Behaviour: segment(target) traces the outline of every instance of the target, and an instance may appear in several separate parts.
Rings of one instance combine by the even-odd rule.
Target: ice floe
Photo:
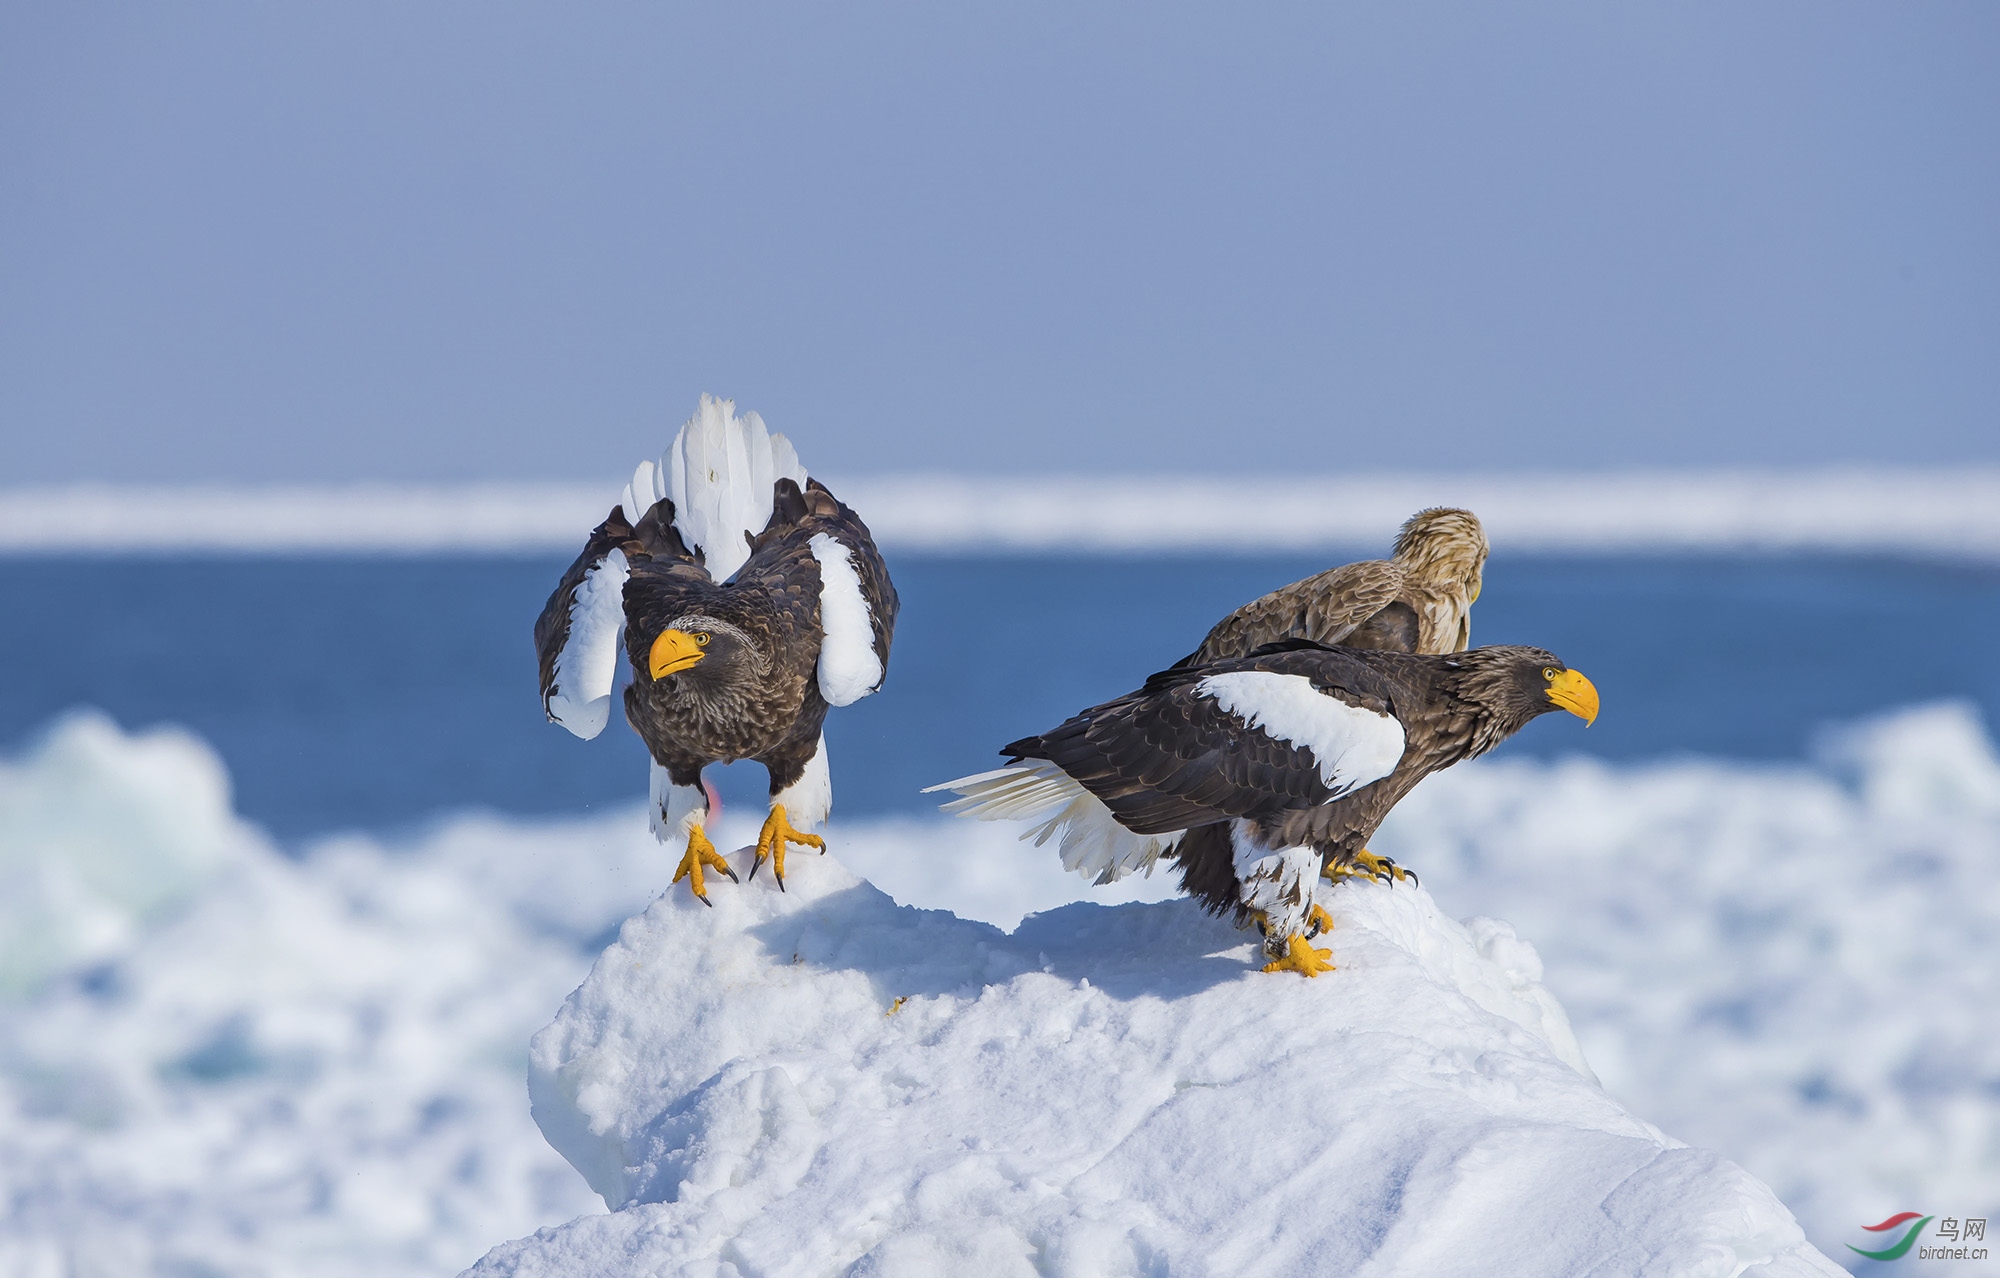
[[[1766,1182],[1827,1251],[1898,1210],[2000,1216],[2000,765],[1971,711],[1943,705],[1853,726],[1809,766],[1478,762],[1432,778],[1396,812],[1376,846],[1422,871],[1425,887],[1341,891],[1334,974],[1313,982],[1248,972],[1240,935],[1173,902],[1164,874],[1096,890],[1005,829],[926,820],[834,823],[832,857],[795,857],[792,893],[721,884],[713,914],[660,895],[670,869],[637,807],[581,821],[455,818],[399,840],[347,836],[286,855],[230,812],[226,772],[196,739],[74,717],[0,771],[0,946],[0,1274],[418,1275],[455,1271],[495,1246],[487,1272],[556,1272],[579,1256],[662,1254],[761,1263],[747,1248],[831,1225],[757,1205],[775,1186],[802,1207],[837,1168],[853,1169],[852,1197],[880,1205],[862,1273],[1024,1263],[1085,1269],[1199,1253],[1196,1220],[1223,1203],[1216,1243],[1283,1250],[1346,1220],[1383,1225],[1360,1271],[1452,1272],[1430,1237],[1463,1241],[1484,1220],[1480,1259],[1586,1254],[1688,1256],[1719,1271],[1793,1245]],[[543,1112],[576,1118],[562,1142],[619,1201],[659,1197],[611,1215],[529,1118],[527,1044],[603,954],[638,954],[666,970],[592,977],[534,1057]],[[1485,1159],[1600,1201],[1549,1235],[1475,1205]],[[1057,1153],[1037,1172],[994,1134],[1003,1089],[1036,1086],[1035,1060],[1070,1080],[1015,1143]],[[646,1045],[660,1015],[711,1015],[673,1051],[604,1065],[608,1026]],[[1318,1196],[1270,1178],[1305,1150],[1320,1158]],[[1474,1135],[1482,1111],[1502,1130],[1560,1137],[1540,1152]],[[1571,1068],[1559,1005],[1604,1090]],[[564,1102],[561,1079],[589,1075],[604,1090]],[[1653,1153],[1610,1189],[1618,1149]],[[1402,1131],[1402,1173],[1368,1161]],[[1269,1093],[1253,1107],[1222,1084],[1247,1078]],[[958,1063],[943,1079],[922,1072],[928,1050]],[[1099,1075],[1071,1067],[1067,1052],[1098,1052]],[[758,1018],[787,998],[797,1026]]]

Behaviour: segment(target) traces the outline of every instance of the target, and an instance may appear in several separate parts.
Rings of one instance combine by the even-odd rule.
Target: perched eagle
[[[804,471],[785,436],[769,433],[755,412],[736,417],[733,403],[706,397],[657,464],[642,461],[622,497],[559,582],[534,628],[546,715],[582,738],[596,737],[607,722],[621,634],[633,674],[624,698],[626,717],[651,752],[651,828],[662,842],[686,841],[673,883],[685,877],[706,904],[705,869],[737,877],[704,833],[710,805],[700,775],[707,764],[753,759],[768,769],[771,803],[750,873],[769,858],[782,888],[787,842],[824,847],[812,830],[831,809],[831,787],[822,727],[829,706],[846,705],[880,688],[899,604],[884,563],[862,520]]]
[[[1460,652],[1469,648],[1469,611],[1480,594],[1489,545],[1480,522],[1470,510],[1436,506],[1417,512],[1401,526],[1389,560],[1362,561],[1332,568],[1275,590],[1241,607],[1214,626],[1197,650],[1177,664],[1177,669],[1247,655],[1268,644],[1294,638],[1358,648],[1429,654]],[[1354,868],[1388,882],[1415,876],[1363,847],[1349,863],[1328,867],[1329,878],[1346,878]]]
[[[1156,673],[1140,690],[1083,711],[1057,727],[1003,747],[1007,767],[939,785],[962,796],[943,810],[978,819],[1030,819],[1038,845],[1058,833],[1064,866],[1108,883],[1171,854],[1181,870],[1182,888],[1212,912],[1256,918],[1265,929],[1266,971],[1293,970],[1309,976],[1330,968],[1329,953],[1308,944],[1330,921],[1314,900],[1324,870],[1350,868],[1386,815],[1422,777],[1493,748],[1538,715],[1560,708],[1592,721],[1599,707],[1595,686],[1548,651],[1500,645],[1445,656],[1349,649],[1292,638],[1240,657]]]
[[[1231,613],[1211,630],[1199,648],[1177,665],[1185,667],[1246,655],[1265,645],[1287,639],[1307,639],[1323,644],[1430,654],[1463,651],[1469,646],[1469,613],[1481,590],[1481,574],[1490,548],[1480,522],[1470,511],[1442,507],[1422,510],[1402,525],[1390,559],[1364,561],[1336,567],[1275,590]]]

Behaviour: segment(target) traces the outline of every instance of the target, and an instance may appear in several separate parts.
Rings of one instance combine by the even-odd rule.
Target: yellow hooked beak
[[[1563,709],[1585,720],[1587,726],[1593,722],[1599,712],[1599,695],[1592,682],[1576,670],[1562,670],[1555,674],[1547,691],[1549,699]]]
[[[678,629],[670,629],[663,632],[655,641],[650,650],[648,664],[651,677],[656,680],[664,676],[691,668],[703,658],[702,647],[696,637]]]

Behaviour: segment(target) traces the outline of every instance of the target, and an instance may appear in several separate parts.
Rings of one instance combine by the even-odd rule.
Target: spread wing
[[[1052,731],[1014,743],[1002,752],[1021,758],[1047,758],[1103,802],[1126,828],[1141,834],[1165,833],[1234,818],[1266,818],[1282,810],[1318,806],[1391,774],[1404,752],[1405,735],[1380,676],[1343,654],[1319,650],[1282,652],[1158,674],[1140,691],[1083,712]]]
[[[809,480],[803,489],[789,477],[775,482],[772,520],[763,533],[751,541],[751,556],[733,579],[737,586],[763,589],[795,601],[816,602],[820,643],[816,661],[817,682],[825,700],[836,707],[849,704],[876,691],[884,680],[899,602],[885,564],[864,522],[816,480]]]
[[[1307,639],[1322,644],[1344,643],[1377,614],[1394,604],[1404,585],[1403,571],[1389,560],[1371,560],[1339,566],[1275,590],[1236,610],[1213,627],[1198,649],[1175,668],[1182,668],[1245,655],[1264,645],[1287,639]],[[1369,646],[1396,647],[1394,629],[1374,626],[1365,637],[1376,640]],[[1414,631],[1402,651],[1414,651]]]
[[[624,591],[633,576],[708,581],[708,576],[674,530],[672,502],[660,500],[633,528],[622,505],[616,506],[591,535],[550,596],[534,627],[542,699],[547,717],[583,739],[595,738],[608,722],[618,651],[626,624]]]

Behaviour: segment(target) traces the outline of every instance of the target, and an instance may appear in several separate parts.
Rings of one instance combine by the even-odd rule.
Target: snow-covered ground
[[[394,848],[360,837],[326,842],[291,860],[231,815],[224,772],[201,744],[173,732],[133,737],[89,717],[70,721],[0,775],[0,1274],[439,1274],[471,1264],[493,1244],[604,1209],[528,1117],[528,1045],[616,932],[664,886],[667,865],[636,809],[581,822],[454,820]],[[1320,981],[1266,979],[1269,995],[1340,1018],[1391,988],[1474,1006],[1463,972],[1513,972],[1506,997],[1533,1003],[1531,954],[1482,923],[1434,971],[1412,936],[1453,937],[1449,916],[1505,917],[1535,949],[1610,1099],[1598,1098],[1573,1074],[1579,1131],[1596,1140],[1654,1140],[1626,1111],[1767,1181],[1829,1253],[1893,1211],[2000,1217],[2000,761],[1967,712],[1944,706],[1858,727],[1814,768],[1754,768],[1696,761],[1619,769],[1590,763],[1470,765],[1430,780],[1398,811],[1377,847],[1423,872],[1426,891],[1356,889],[1333,943],[1344,970]],[[907,953],[869,961],[801,932],[800,966],[868,1003],[814,1010],[868,1034],[884,1071],[830,1100],[724,1072],[683,1113],[684,1126],[757,1112],[788,1140],[829,1138],[899,1083],[904,1036],[970,1034],[1103,1038],[1124,1017],[1132,1052],[1198,1043],[1193,1028],[1142,1023],[1176,979],[1223,1016],[1232,990],[1256,986],[1228,950],[1238,938],[1182,908],[1045,914],[1014,939],[952,919],[890,910],[829,857],[794,860],[798,902],[841,895],[903,944],[935,930],[937,974]],[[1002,925],[1069,900],[1106,899],[995,827],[909,821],[835,826],[835,856],[904,901]],[[1494,1006],[1452,1030],[1496,1065],[1479,1098],[1534,1126],[1549,1114],[1507,1094],[1565,1076],[1552,1019]],[[1199,1203],[1150,1202],[1162,1223],[1150,1234],[1110,1207],[1144,1170],[1107,1163],[1086,1189],[1105,1212],[1060,1234],[1078,1259],[1173,1241]],[[1048,1182],[996,1155],[920,1187],[933,1224],[985,1204],[1049,1216]],[[665,946],[684,906],[629,924],[627,944]],[[720,883],[709,929],[774,895]],[[1711,1221],[1715,1236],[1778,1240],[1774,1215]],[[1627,1238],[1689,1238],[1685,1217],[1604,1227]],[[907,1247],[1015,1245],[939,1224]],[[1261,1022],[1216,1046],[1219,1070],[1247,1067]],[[1356,1205],[1337,1180],[1322,1190],[1330,1211],[1389,1222],[1381,1201]],[[1411,1057],[1370,1038],[1355,1050],[1400,1077]],[[692,1000],[697,988],[667,971],[630,988]],[[779,1141],[751,1172],[783,1178],[799,1147]],[[1408,1194],[1447,1192],[1409,1148]],[[739,952],[753,972],[770,957],[754,923]],[[1283,1103],[1270,1119],[1276,1168],[1289,1148]],[[1685,1183],[1713,1187],[1730,1174],[1704,1161]],[[1079,918],[1105,919],[1094,938],[1054,934]],[[1257,1185],[1241,1183],[1245,1229],[1258,1222]],[[708,1175],[727,1165],[730,1134],[719,1129]],[[657,1187],[678,1163],[634,1160]],[[700,1041],[672,1068],[696,1069],[715,1044]],[[1161,1156],[1200,1160],[1159,1128]],[[717,1212],[749,1209],[703,1180]],[[1126,899],[1167,896],[1166,883],[1140,881]],[[1321,1003],[1354,989],[1354,1009]],[[997,966],[968,968],[981,945]]]
[[[1252,939],[1185,901],[1111,908],[1079,903],[1034,916],[1011,934],[946,913],[902,907],[831,860],[803,867],[788,891],[733,891],[711,909],[671,893],[626,926],[533,1049],[530,1088],[539,1125],[614,1209],[497,1249],[473,1273],[481,1278],[803,1275],[1322,1275],[1640,1274],[1674,1278],[1835,1274],[1768,1189],[1723,1158],[1667,1140],[1596,1087],[1531,948],[1495,920],[1451,923],[1422,890],[1354,884],[1332,896],[1341,970],[1310,982],[1255,972]]]

